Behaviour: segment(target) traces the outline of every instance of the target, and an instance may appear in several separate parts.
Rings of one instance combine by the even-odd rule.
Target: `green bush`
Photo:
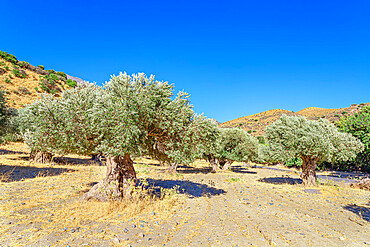
[[[301,167],[303,163],[303,160],[300,158],[292,158],[285,162],[285,165],[288,167]]]
[[[247,133],[250,133],[248,134],[252,133],[252,130],[248,130]]]
[[[23,73],[17,69],[13,69],[13,74],[17,77],[21,78],[25,78],[27,75],[24,73]]]
[[[68,79],[66,83],[67,85],[73,88],[77,86],[77,82],[73,80],[69,79]]]
[[[41,69],[44,70],[44,66],[42,65],[39,65],[36,67]]]
[[[8,83],[12,83],[12,82],[9,78],[5,78],[5,82]]]
[[[265,140],[263,136],[257,136],[257,138],[260,144],[265,144]]]
[[[8,72],[10,70],[9,66],[4,66],[4,70],[5,68]]]
[[[358,154],[355,160],[347,162],[336,163],[335,165],[339,169],[344,170],[348,168],[354,168],[358,170],[370,172],[370,106],[364,106],[360,111],[360,112],[352,116],[347,116],[340,119],[336,124],[340,130],[344,132],[349,133],[361,140],[365,145],[365,150],[361,153]]]
[[[336,115],[334,116],[339,118],[341,116],[338,114],[334,114]]]
[[[56,72],[56,74],[66,79],[67,79],[67,74],[63,72]]]
[[[344,115],[348,113],[345,111],[342,112],[343,116]]]
[[[5,60],[11,63],[16,65],[18,62],[17,58],[14,55],[10,54],[6,53],[8,52],[4,52],[0,51],[0,57],[1,57]]]

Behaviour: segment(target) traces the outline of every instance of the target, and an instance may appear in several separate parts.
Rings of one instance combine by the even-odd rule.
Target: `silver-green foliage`
[[[292,158],[313,159],[318,162],[325,161],[331,162],[339,160],[346,160],[354,158],[358,152],[362,151],[364,146],[359,140],[350,134],[339,132],[337,128],[326,119],[321,119],[317,121],[310,121],[302,116],[288,116],[284,115],[279,119],[266,128],[266,138],[269,144],[260,146],[260,154],[267,162],[286,161]]]
[[[62,98],[57,98],[47,95],[23,109],[20,115],[21,130],[27,144],[34,150],[55,153],[66,153],[89,154],[100,152],[108,156],[115,156],[128,154],[135,155],[149,155],[168,162],[189,163],[193,161],[200,151],[207,146],[207,142],[212,139],[209,133],[212,128],[210,121],[203,116],[194,113],[190,104],[188,94],[181,92],[174,96],[173,90],[174,86],[166,82],[155,80],[154,75],[148,78],[142,73],[130,76],[125,73],[121,73],[107,82],[104,88],[91,84],[80,85],[75,88],[64,91]]]
[[[222,160],[237,161],[241,162],[246,161],[255,160],[258,155],[258,140],[254,137],[247,133],[245,130],[237,128],[226,128],[221,130],[221,138],[220,136],[218,151],[216,155],[217,158]]]

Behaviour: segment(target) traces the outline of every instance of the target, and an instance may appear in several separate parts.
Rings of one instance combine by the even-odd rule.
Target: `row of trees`
[[[170,166],[170,170],[175,170],[179,164],[190,164],[197,158],[205,158],[211,163],[213,172],[219,169],[228,170],[234,161],[253,161],[268,162],[285,161],[291,158],[301,158],[303,162],[302,178],[305,185],[315,185],[315,170],[318,162],[325,161],[345,160],[353,158],[363,149],[363,144],[351,135],[339,132],[334,125],[325,120],[309,121],[302,117],[290,117],[284,116],[266,129],[266,144],[258,144],[258,140],[241,129],[220,129],[215,122],[201,115],[195,114],[189,101],[189,95],[184,92],[173,93],[174,86],[166,82],[155,80],[154,76],[148,77],[144,74],[130,75],[122,73],[112,77],[103,88],[93,84],[87,84],[65,91],[60,99],[50,95],[43,95],[41,99],[20,110],[17,120],[17,126],[25,142],[31,148],[31,157],[38,162],[48,162],[54,154],[77,154],[88,155],[100,153],[106,156],[107,176],[84,195],[85,199],[109,200],[108,198],[129,195],[130,187],[136,183],[136,175],[132,160],[133,156],[150,156]]]

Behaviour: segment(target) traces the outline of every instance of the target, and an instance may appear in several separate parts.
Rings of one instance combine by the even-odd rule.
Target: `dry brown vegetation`
[[[29,104],[38,99],[39,95],[42,91],[40,87],[41,75],[33,71],[26,68],[17,68],[21,71],[25,71],[25,77],[23,78],[15,76],[13,71],[14,65],[0,57],[0,85],[1,89],[5,91],[5,95],[7,102],[9,106],[17,109],[23,107],[27,104]],[[64,82],[59,80],[56,88],[58,94],[69,86]],[[36,87],[38,90],[37,92]]]
[[[363,103],[361,104],[354,104],[349,107],[336,109],[329,109],[314,107],[309,107],[299,111],[295,113],[291,111],[278,109],[270,110],[252,115],[239,118],[225,122],[220,124],[221,127],[230,128],[240,127],[248,132],[254,136],[260,136],[264,134],[265,128],[273,122],[280,118],[284,114],[290,116],[302,115],[311,120],[316,120],[320,118],[325,118],[332,122],[339,120],[343,116],[349,114],[349,115],[353,114],[357,112],[364,106],[370,105],[370,103]]]

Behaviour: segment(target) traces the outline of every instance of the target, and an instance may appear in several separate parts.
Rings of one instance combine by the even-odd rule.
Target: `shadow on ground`
[[[182,165],[184,166],[179,166],[177,171],[178,173],[189,174],[205,174],[213,172],[211,167],[205,167],[199,168],[188,166]],[[247,167],[237,166],[232,166],[230,169],[230,171],[237,173],[250,174],[256,174],[256,172],[248,171],[248,169]]]
[[[162,188],[167,189],[175,189],[177,188],[180,194],[184,194],[189,196],[190,198],[207,196],[208,197],[224,194],[227,192],[222,189],[218,189],[214,187],[209,186],[205,184],[202,184],[189,181],[179,180],[165,180],[149,179],[145,179],[148,185],[144,185],[143,179],[139,179],[138,186],[143,186],[147,189],[151,188],[156,195],[160,196]]]
[[[0,155],[16,154],[28,154],[27,152],[17,151],[13,151],[4,149],[0,149]]]
[[[368,222],[370,222],[370,207],[362,206],[358,206],[354,204],[349,204],[349,205],[342,207],[345,209],[358,215],[359,217]]]
[[[65,165],[67,164],[70,165],[76,164],[81,165],[100,165],[104,162],[98,162],[89,158],[79,158],[61,157],[54,157],[53,159],[53,163]]]
[[[178,173],[189,174],[201,174],[199,173],[206,174],[212,172],[212,168],[210,167],[205,167],[199,168],[187,166],[179,166],[177,170]]]
[[[62,173],[74,171],[73,169],[59,168],[41,168],[29,166],[14,166],[0,165],[0,181],[2,182],[6,182],[21,181],[19,180],[34,178],[40,176],[53,176],[58,175]]]
[[[302,180],[297,178],[283,177],[271,177],[267,178],[262,178],[257,181],[262,182],[274,184],[290,184],[292,185],[297,184],[301,184],[302,182]]]
[[[247,167],[237,166],[232,166],[231,169],[231,171],[238,173],[251,174],[256,174],[256,172],[250,171],[249,172]]]

